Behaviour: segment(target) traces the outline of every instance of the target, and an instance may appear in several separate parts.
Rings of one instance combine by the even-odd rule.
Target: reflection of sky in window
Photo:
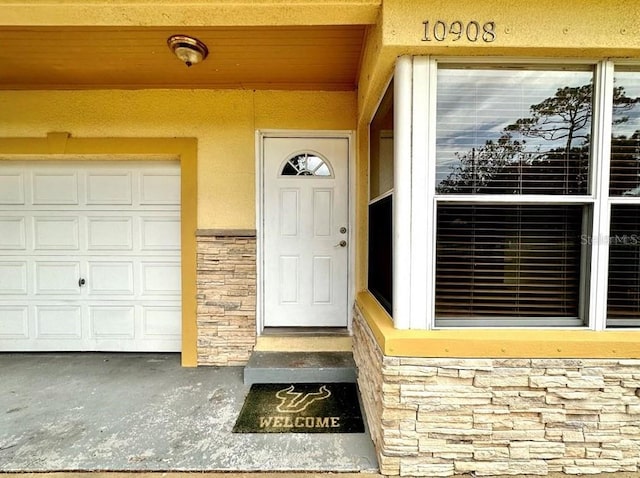
[[[632,109],[619,111],[614,110],[614,121],[625,117],[629,118],[626,122],[613,125],[613,136],[617,137],[622,136],[631,137],[635,131],[640,130],[640,105],[636,104]],[[640,97],[640,72],[616,72],[614,81],[616,87],[623,87],[625,96],[632,98]]]
[[[315,171],[318,167],[324,163],[319,157],[315,156],[307,156],[307,161],[306,168],[310,171]]]
[[[470,153],[473,148],[481,148],[489,140],[496,140],[502,135],[504,128],[521,118],[530,118],[530,107],[554,96],[559,88],[568,87],[578,87],[590,84],[592,80],[592,71],[555,71],[491,69],[449,69],[443,68],[438,70],[437,99],[437,182],[443,181],[460,162],[458,157]],[[538,152],[564,146],[565,140],[550,141],[542,138],[523,137],[517,133],[511,132],[513,140],[526,141],[526,152]]]

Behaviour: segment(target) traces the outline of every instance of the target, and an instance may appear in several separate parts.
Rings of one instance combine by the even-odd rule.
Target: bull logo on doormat
[[[294,384],[288,387],[279,391],[274,395],[282,402],[277,406],[277,410],[282,413],[299,413],[307,409],[308,406],[315,402],[327,399],[331,396],[331,393],[324,384],[320,387],[318,392],[307,392],[309,393],[294,392]]]
[[[311,383],[281,383],[258,383],[252,384],[233,431],[238,433],[364,433],[364,425],[360,409],[356,383],[351,382]]]

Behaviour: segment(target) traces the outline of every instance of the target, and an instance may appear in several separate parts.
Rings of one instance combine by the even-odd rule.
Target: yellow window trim
[[[383,354],[388,356],[438,358],[442,357],[471,358],[605,358],[636,359],[640,358],[640,331],[606,331],[551,329],[474,329],[402,330],[394,328],[391,317],[368,291],[362,291],[357,295],[356,306],[367,323]]]
[[[69,133],[49,133],[46,137],[26,138],[0,138],[0,160],[56,160],[71,156],[89,160],[153,160],[159,157],[171,157],[180,161],[181,175],[181,248],[182,322],[182,366],[197,366],[196,281],[196,238],[195,233],[197,226],[197,140],[193,138],[72,138]]]

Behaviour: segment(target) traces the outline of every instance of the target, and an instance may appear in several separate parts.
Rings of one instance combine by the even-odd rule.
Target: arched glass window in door
[[[331,177],[332,173],[328,161],[316,153],[312,152],[306,152],[297,154],[289,159],[284,165],[280,173],[281,176],[304,176],[327,177]]]

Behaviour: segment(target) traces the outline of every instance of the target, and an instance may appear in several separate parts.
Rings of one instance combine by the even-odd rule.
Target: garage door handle
[[[84,278],[80,278],[78,282],[79,287],[81,287],[85,285],[86,281]]]

